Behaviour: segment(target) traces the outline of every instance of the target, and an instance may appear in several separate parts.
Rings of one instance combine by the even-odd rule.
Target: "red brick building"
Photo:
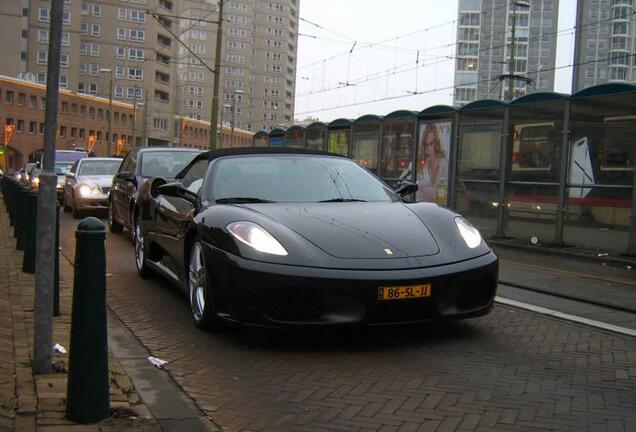
[[[0,165],[4,171],[13,172],[25,164],[30,153],[43,147],[46,86],[0,75],[0,123],[2,130],[0,137],[5,156],[0,157]],[[109,103],[108,99],[84,94],[77,94],[61,89],[59,94],[58,123],[56,149],[72,149],[76,148],[89,149],[89,137],[94,137],[93,150],[97,156],[108,156],[108,119]],[[112,144],[110,153],[116,153],[117,141],[124,150],[133,146],[133,136],[139,136],[141,131],[135,130],[134,109],[132,104],[113,101]],[[10,138],[6,132],[12,128]],[[13,125],[9,129],[5,125]]]

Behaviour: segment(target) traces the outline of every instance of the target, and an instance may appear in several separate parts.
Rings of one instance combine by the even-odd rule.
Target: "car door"
[[[119,222],[128,227],[130,226],[130,219],[131,197],[136,191],[136,179],[135,174],[137,166],[137,162],[138,152],[134,149],[124,160],[113,180],[113,185],[111,190],[111,194],[113,202],[113,209],[114,215]]]
[[[72,202],[73,198],[73,192],[74,188],[77,183],[77,177],[79,170],[79,166],[81,165],[81,161],[76,161],[71,168],[70,173],[66,175],[64,186],[64,203],[68,205]]]
[[[184,276],[184,256],[183,252],[185,238],[192,225],[193,216],[196,210],[196,205],[184,198],[178,197],[159,195],[156,201],[155,221],[156,239],[162,248],[167,252],[170,257],[169,268],[177,275]],[[205,159],[198,161],[191,165],[178,181],[191,192],[198,195],[210,160]]]

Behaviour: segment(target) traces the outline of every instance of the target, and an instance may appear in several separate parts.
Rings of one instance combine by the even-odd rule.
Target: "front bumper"
[[[326,269],[279,265],[247,260],[206,245],[204,252],[210,268],[214,269],[211,282],[214,310],[224,320],[268,327],[345,325],[365,324],[372,325],[397,324],[449,319],[458,319],[487,314],[493,307],[498,275],[498,258],[492,252],[477,258],[449,265],[415,269],[383,271]],[[432,285],[430,297],[416,299],[385,301],[378,300],[378,287],[418,284],[428,283]]]
[[[88,197],[83,197],[75,196],[75,205],[78,210],[106,210],[108,207],[108,195],[104,194],[100,195]]]

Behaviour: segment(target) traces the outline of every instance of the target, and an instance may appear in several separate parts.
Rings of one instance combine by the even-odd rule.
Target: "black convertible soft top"
[[[190,168],[190,166],[201,160],[213,160],[222,157],[230,156],[249,155],[287,154],[308,155],[312,155],[329,156],[345,158],[345,156],[338,154],[315,150],[280,147],[239,147],[235,148],[231,148],[211,150],[200,154],[193,159],[175,178],[181,178],[181,174]]]

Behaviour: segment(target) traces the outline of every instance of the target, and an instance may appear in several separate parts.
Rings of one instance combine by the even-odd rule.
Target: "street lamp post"
[[[112,108],[113,82],[113,74],[112,69],[103,68],[98,71],[101,73],[110,73],[109,84],[109,103],[108,124],[108,128],[107,151],[107,156],[110,156],[112,153],[112,143],[113,139],[112,134],[112,115],[113,117]]]

